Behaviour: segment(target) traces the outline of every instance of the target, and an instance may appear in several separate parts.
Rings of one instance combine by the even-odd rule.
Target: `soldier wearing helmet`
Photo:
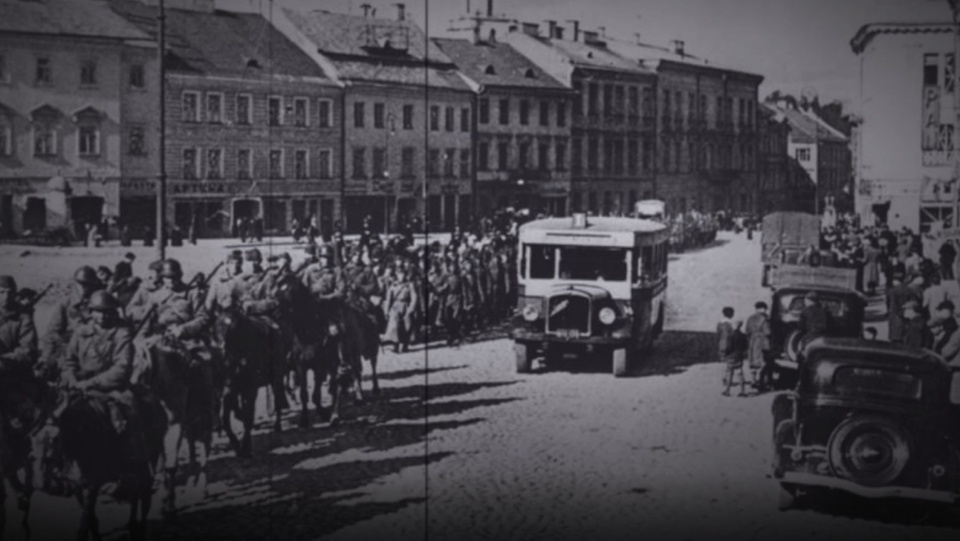
[[[347,301],[364,313],[375,323],[381,332],[385,330],[385,318],[378,304],[371,297],[382,297],[382,291],[376,273],[364,263],[364,252],[362,248],[354,253],[350,263],[344,269],[344,281],[346,285]]]
[[[158,260],[151,263],[148,267],[148,276],[141,283],[139,288],[130,300],[124,311],[128,319],[136,322],[142,320],[149,310],[150,300],[154,293],[160,288],[161,282],[160,272],[162,268],[163,260]]]
[[[334,303],[343,299],[345,291],[345,283],[341,272],[334,265],[334,248],[326,244],[319,247],[317,251],[317,262],[309,265],[304,272],[302,281],[320,300]]]
[[[89,320],[88,302],[93,293],[103,288],[93,268],[85,266],[78,269],[74,275],[74,288],[68,296],[57,304],[54,308],[42,340],[42,358],[44,363],[58,363],[63,352],[75,329]]]
[[[234,250],[226,258],[223,265],[217,274],[211,278],[209,289],[206,294],[204,304],[206,312],[210,315],[231,308],[233,304],[234,288],[236,277],[240,274],[242,265],[242,252]]]
[[[11,373],[18,373],[24,370],[29,371],[36,359],[38,349],[37,342],[37,336],[32,317],[16,302],[17,288],[16,282],[12,276],[5,275],[0,277],[0,375]]]

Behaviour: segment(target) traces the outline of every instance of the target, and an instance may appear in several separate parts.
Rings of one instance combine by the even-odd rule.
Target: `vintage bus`
[[[527,223],[519,229],[518,263],[519,285],[518,307],[512,333],[515,342],[516,368],[519,373],[530,372],[534,358],[542,356],[548,361],[557,354],[586,353],[612,358],[613,372],[616,377],[624,376],[662,330],[664,322],[664,301],[666,297],[669,230],[661,223],[634,218],[588,217],[575,213],[572,218],[550,218]]]

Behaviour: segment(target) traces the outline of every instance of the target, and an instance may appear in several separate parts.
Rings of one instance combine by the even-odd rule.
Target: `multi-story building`
[[[130,114],[127,97],[134,96],[148,100],[152,92],[145,75],[151,70],[149,56],[155,53],[151,37],[115,14],[101,1],[79,3],[61,0],[30,2],[4,0],[0,5],[0,137],[0,223],[5,235],[65,226],[83,236],[85,225],[120,216],[120,185],[129,147],[123,129]],[[130,71],[135,64],[140,71]]]
[[[789,151],[790,125],[784,113],[762,102],[757,109],[758,157],[757,165],[758,169],[757,204],[756,212],[761,215],[777,211],[796,211],[813,213],[815,209],[816,186],[793,155]]]
[[[572,179],[571,209],[601,214],[629,213],[634,202],[639,199],[653,197],[655,190],[655,111],[656,73],[614,52],[596,31],[581,31],[578,21],[566,26],[547,20],[542,27],[532,23],[513,24],[503,39],[547,73],[578,93],[572,108],[570,163]]]
[[[194,227],[199,236],[231,235],[239,219],[263,218],[266,232],[287,231],[292,218],[304,221],[315,217],[323,230],[330,231],[339,212],[341,162],[342,90],[309,55],[303,52],[259,14],[217,11],[212,0],[167,0],[167,41],[165,98],[166,144],[165,159],[169,202],[167,219],[185,232]],[[157,7],[132,0],[112,0],[112,9],[148,34],[156,35]],[[148,208],[155,187],[148,177],[126,179],[121,190],[122,205],[135,215]],[[130,144],[145,135],[138,125],[124,126],[130,133]],[[145,129],[147,139],[154,131]]]
[[[686,52],[683,41],[675,41],[672,49],[643,43],[609,39],[608,47],[627,58],[641,61],[643,66],[657,73],[656,114],[656,196],[667,202],[668,212],[731,210],[737,212],[756,212],[755,197],[757,181],[757,150],[756,109],[758,101],[758,87],[763,80],[762,76],[720,66]]]
[[[948,228],[957,226],[957,168],[960,158],[957,150],[955,129],[957,87],[954,51],[954,25],[945,23],[897,23],[869,24],[861,27],[850,43],[860,62],[860,113],[862,121],[858,129],[857,186],[855,192],[856,209],[865,223],[886,222],[893,228],[908,227],[916,231],[927,231],[936,224]]]
[[[770,104],[784,116],[790,127],[788,143],[788,154],[795,159],[816,188],[815,212],[820,212],[829,204],[841,212],[852,210],[851,191],[851,158],[848,138],[821,119],[812,111],[782,101],[778,103]]]
[[[476,94],[476,140],[473,148],[476,158],[478,211],[488,215],[496,209],[512,206],[559,216],[566,215],[570,193],[570,142],[572,107],[577,95],[509,45],[490,38],[481,39],[479,23],[472,39],[435,39],[434,43],[453,61]]]
[[[344,127],[344,209],[347,232],[357,232],[369,215],[376,230],[392,230],[398,222],[425,212],[432,229],[450,231],[458,224],[465,225],[471,217],[474,170],[472,147],[473,125],[473,92],[458,74],[453,63],[437,46],[427,41],[421,29],[406,18],[403,6],[399,5],[394,19],[375,18],[366,5],[364,15],[348,15],[319,10],[306,13],[285,9],[273,22],[306,52],[316,55],[316,59],[332,77],[346,87],[342,120]]]

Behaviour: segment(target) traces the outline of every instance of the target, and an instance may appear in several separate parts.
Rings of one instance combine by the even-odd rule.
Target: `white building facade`
[[[957,84],[955,70],[953,26],[947,23],[901,24],[865,24],[850,43],[860,62],[860,107],[862,122],[858,130],[856,165],[855,209],[865,223],[885,222],[893,229],[908,227],[915,231],[957,227],[957,154],[955,129]]]

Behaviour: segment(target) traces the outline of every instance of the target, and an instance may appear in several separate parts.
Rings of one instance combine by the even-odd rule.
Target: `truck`
[[[766,288],[770,282],[771,271],[782,264],[794,264],[798,263],[803,253],[811,248],[819,249],[820,235],[820,219],[816,215],[799,212],[777,212],[766,215],[763,220],[761,239],[763,268],[762,285]]]

